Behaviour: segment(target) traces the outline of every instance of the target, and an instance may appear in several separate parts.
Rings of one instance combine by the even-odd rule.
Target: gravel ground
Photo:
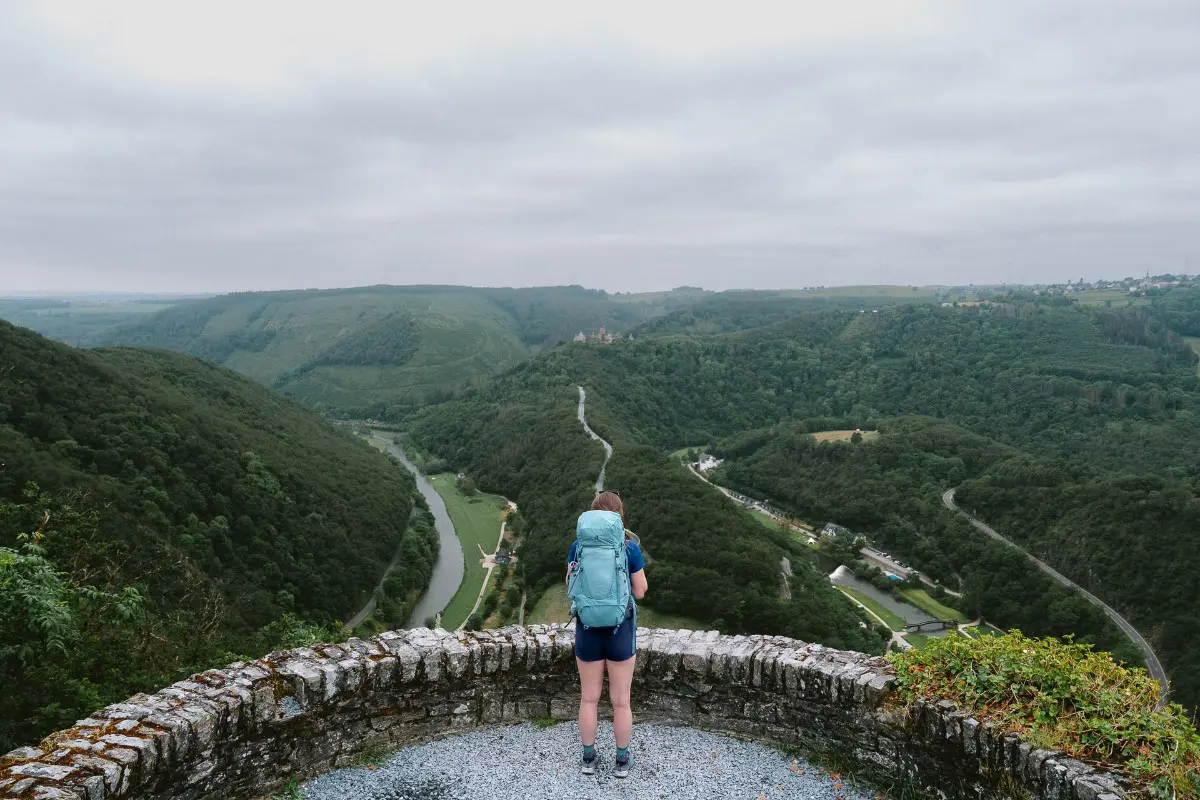
[[[561,800],[565,798],[714,799],[804,798],[808,800],[881,800],[882,795],[768,747],[692,729],[652,725],[637,725],[631,750],[634,758],[630,776],[622,781],[612,777],[613,753],[611,726],[602,722],[598,738],[601,763],[595,776],[582,776],[579,771],[579,746],[574,722],[542,729],[528,723],[473,732],[398,751],[373,768],[347,768],[314,779],[302,788],[300,796],[309,800],[467,800]]]

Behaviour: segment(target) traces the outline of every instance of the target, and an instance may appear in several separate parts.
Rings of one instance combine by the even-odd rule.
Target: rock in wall
[[[32,747],[15,750],[0,759],[0,798],[253,798],[275,791],[291,777],[309,777],[350,763],[363,748],[404,746],[469,729],[542,717],[575,718],[579,698],[571,629],[546,625],[457,633],[422,628],[386,633],[371,639],[287,651],[195,675],[153,695],[140,695],[102,710]],[[1033,747],[969,718],[944,701],[900,709],[890,688],[893,679],[884,660],[778,637],[640,629],[633,703],[637,716],[757,739],[825,759],[884,787],[952,798],[1036,797],[1051,800],[1117,800],[1129,785],[1123,777]]]

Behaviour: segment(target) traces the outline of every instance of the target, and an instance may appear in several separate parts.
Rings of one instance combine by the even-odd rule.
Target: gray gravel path
[[[873,800],[875,792],[765,746],[691,729],[646,724],[635,727],[633,747],[634,763],[630,777],[622,781],[611,777],[613,749],[611,726],[602,722],[598,742],[602,762],[595,776],[582,776],[579,771],[579,749],[576,724],[571,722],[544,729],[528,724],[493,728],[452,737],[398,751],[373,770],[364,767],[343,769],[314,779],[303,787],[300,796],[312,800],[454,800],[562,800],[566,798],[707,799],[803,798],[807,800]]]

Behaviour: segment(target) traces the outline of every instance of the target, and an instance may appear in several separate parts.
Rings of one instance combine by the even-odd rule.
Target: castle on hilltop
[[[634,340],[631,333],[627,338],[620,333],[610,332],[605,327],[601,327],[598,332],[594,332],[590,334],[586,334],[582,331],[578,332],[573,340],[578,343],[586,342],[606,344],[610,344],[623,339]]]

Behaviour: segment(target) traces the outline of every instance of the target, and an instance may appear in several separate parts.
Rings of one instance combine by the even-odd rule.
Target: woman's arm
[[[644,598],[648,588],[648,581],[644,569],[641,569],[631,575],[631,591],[634,598],[640,600]]]

